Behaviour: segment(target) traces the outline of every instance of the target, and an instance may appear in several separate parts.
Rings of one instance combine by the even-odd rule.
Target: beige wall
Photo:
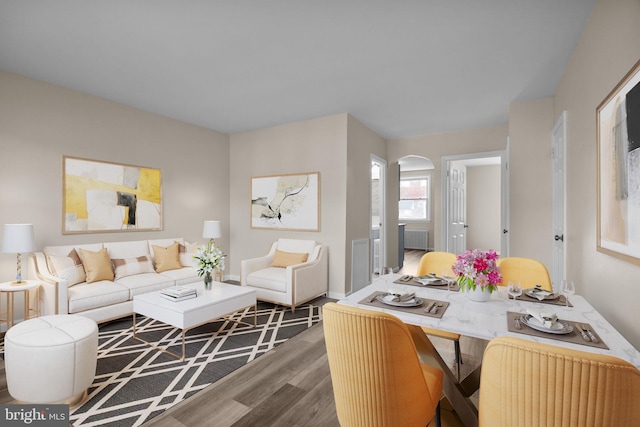
[[[501,241],[501,165],[490,165],[488,166],[467,166],[467,216],[469,227],[467,234],[467,247],[485,250],[493,249],[499,252]]]
[[[509,255],[517,257],[530,257],[542,261],[550,271],[551,269],[552,230],[551,225],[552,194],[551,143],[551,130],[554,124],[553,117],[553,98],[545,98],[531,101],[511,104],[509,116],[509,180],[510,225],[509,229],[510,241]]]
[[[345,279],[345,236],[347,183],[347,113],[321,118],[232,135],[230,147],[230,195],[229,202],[231,222],[231,249],[233,259],[228,268],[229,274],[240,277],[240,260],[265,255],[272,242],[281,237],[286,238],[311,239],[329,246],[330,292],[344,293]],[[265,176],[303,172],[320,172],[320,232],[311,232],[252,229],[250,222],[250,181],[252,176]]]
[[[223,237],[218,241],[228,250],[229,213],[227,202],[229,198],[229,140],[227,135],[177,121],[0,70],[0,155],[2,162],[0,169],[0,224],[17,222],[34,223],[36,246],[40,250],[43,246],[105,241],[140,240],[154,238],[182,236],[191,241],[201,239],[203,219],[217,219],[222,221]],[[155,232],[126,232],[74,235],[62,235],[62,155],[159,168],[162,172],[163,188],[163,214],[164,230]],[[0,281],[13,280],[15,276],[15,255],[0,254]]]
[[[596,139],[595,112],[598,105],[618,83],[640,58],[640,27],[637,22],[640,15],[640,3],[636,0],[598,0],[561,80],[554,99],[554,121],[566,110],[567,114],[567,227],[565,235],[567,254],[567,277],[575,280],[577,292],[585,296],[636,348],[640,348],[640,311],[637,306],[640,299],[640,267],[596,251]]]
[[[428,158],[434,163],[435,168],[432,172],[433,234],[432,240],[435,250],[441,250],[441,215],[441,157],[446,156],[473,153],[487,152],[506,149],[508,127],[505,125],[486,128],[440,134],[428,135],[398,139],[388,140],[388,156],[389,162],[397,162],[402,157],[409,155],[416,155]],[[397,213],[397,202],[395,206]]]
[[[351,116],[348,116],[347,141],[347,180],[346,209],[346,237],[344,241],[345,253],[345,288],[348,292],[351,288],[351,269],[352,241],[356,239],[369,238],[371,227],[370,179],[371,175],[371,155],[373,154],[382,159],[386,159],[386,145],[385,140],[373,132]],[[397,225],[394,231],[393,227],[387,227],[388,232],[387,241],[387,265],[397,265]],[[387,172],[387,181],[391,178]],[[396,245],[391,245],[395,238]],[[391,221],[388,217],[387,224]]]

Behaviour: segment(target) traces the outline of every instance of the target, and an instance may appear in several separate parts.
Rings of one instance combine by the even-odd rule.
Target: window
[[[430,220],[430,205],[429,201],[430,189],[430,176],[420,178],[411,178],[401,179],[400,184],[399,219],[404,220]]]

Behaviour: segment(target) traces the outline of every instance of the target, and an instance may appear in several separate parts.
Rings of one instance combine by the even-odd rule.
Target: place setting
[[[407,291],[400,289],[390,289],[386,292],[382,291],[377,291],[371,294],[359,302],[359,304],[388,308],[431,317],[441,318],[448,307],[449,302],[425,298],[415,296],[415,292]]]
[[[609,349],[608,347],[589,324],[581,322],[575,322],[567,320],[559,319],[555,313],[551,312],[541,311],[534,308],[528,308],[525,313],[511,312],[507,312],[508,331],[510,332],[523,334],[596,347],[604,349]]]
[[[438,276],[434,273],[426,275],[420,276],[404,275],[394,281],[393,283],[404,285],[423,287],[430,287],[434,289],[451,291],[456,292],[460,290],[459,286],[454,277],[444,276]]]
[[[569,307],[573,307],[566,295],[561,295],[561,294],[552,292],[542,288],[539,284],[534,287],[521,290],[514,298],[520,301],[531,302]],[[510,296],[514,293],[509,292]]]

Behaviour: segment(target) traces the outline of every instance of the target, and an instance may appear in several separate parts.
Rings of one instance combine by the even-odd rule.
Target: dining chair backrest
[[[342,427],[357,426],[426,426],[434,416],[442,393],[443,375],[442,371],[434,367],[420,363],[415,345],[407,326],[396,317],[390,314],[331,303],[323,305],[323,327],[338,419]]]
[[[551,280],[547,268],[539,261],[531,258],[511,257],[499,258],[497,264],[499,268],[503,279],[501,285],[506,287],[510,281],[516,281],[521,283],[523,289],[536,287],[534,285],[540,285],[544,290],[553,291]]]
[[[640,371],[634,366],[619,358],[533,342],[513,337],[497,337],[490,342],[484,351],[479,394],[479,427],[490,427],[532,426],[540,427],[596,427],[640,425]]]
[[[457,258],[455,254],[447,252],[428,252],[422,256],[420,262],[416,275],[421,276],[434,273],[438,276],[442,275],[444,269],[448,269],[447,275],[454,276],[453,272],[451,268],[455,263]]]

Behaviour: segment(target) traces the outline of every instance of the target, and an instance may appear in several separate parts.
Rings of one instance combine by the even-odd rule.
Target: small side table
[[[15,284],[11,282],[0,283],[0,302],[5,296],[5,304],[6,310],[0,313],[0,323],[6,323],[6,331],[16,324],[15,317],[14,302],[16,293],[22,292],[24,297],[24,320],[39,317],[40,313],[39,303],[41,282],[34,280],[26,280],[19,284]],[[31,307],[30,298],[30,291],[35,289],[35,307]]]

